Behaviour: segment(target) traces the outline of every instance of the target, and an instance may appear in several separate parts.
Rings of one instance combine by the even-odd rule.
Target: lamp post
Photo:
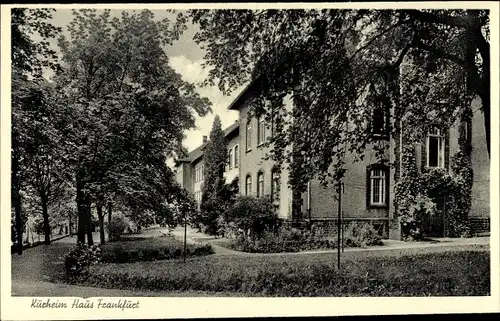
[[[341,200],[342,188],[342,184],[341,180],[339,180],[338,187],[338,220],[337,225],[338,223],[337,243],[338,255],[337,254],[338,262],[338,268],[340,271],[340,263],[341,243],[341,222],[342,224],[341,215]]]
[[[186,262],[186,258],[187,242],[187,211],[185,211],[184,216],[184,244],[183,259],[184,263]]]

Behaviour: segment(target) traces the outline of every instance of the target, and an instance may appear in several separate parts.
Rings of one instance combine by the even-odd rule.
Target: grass
[[[191,258],[185,263],[179,260],[117,264],[99,264],[91,267],[88,276],[79,280],[82,284],[107,288],[165,291],[202,291],[214,293],[232,293],[254,296],[373,296],[467,296],[488,295],[490,291],[490,264],[488,251],[468,250],[427,253],[400,256],[379,254],[363,255],[347,255],[343,258],[341,271],[336,269],[336,254],[323,254],[239,256],[212,256]]]
[[[147,261],[180,258],[182,257],[184,249],[184,243],[170,236],[164,237],[137,237],[124,239],[120,241],[107,243],[102,246],[102,261],[109,263],[122,263],[140,261]],[[203,245],[199,245],[187,244],[186,251],[186,256],[201,256],[215,253],[209,244]]]
[[[53,281],[64,279],[64,265],[62,257],[75,245],[73,244],[59,243],[54,243],[48,246],[43,245],[25,250],[22,255],[14,254],[11,255],[12,265],[11,263],[12,280],[19,280],[28,282],[48,280]]]

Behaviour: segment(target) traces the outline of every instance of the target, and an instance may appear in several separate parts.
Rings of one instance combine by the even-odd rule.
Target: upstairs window
[[[433,127],[428,133],[426,145],[427,153],[427,167],[438,168],[444,168],[444,137],[440,129]]]
[[[386,138],[388,135],[388,115],[387,108],[383,106],[378,106],[374,108],[372,115],[372,133],[374,137],[381,138]]]
[[[234,150],[230,149],[228,151],[228,158],[229,162],[228,164],[228,168],[230,171],[233,167],[233,151]]]
[[[265,122],[264,117],[260,117],[258,120],[258,145],[260,145],[264,143],[265,141]]]
[[[237,144],[234,148],[234,167],[237,168],[238,168],[239,164],[239,147]]]
[[[251,150],[251,144],[252,132],[251,119],[247,120],[246,129],[246,149],[247,151]]]

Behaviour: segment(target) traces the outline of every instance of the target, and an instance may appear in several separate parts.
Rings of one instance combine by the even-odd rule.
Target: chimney
[[[208,140],[208,136],[204,135],[203,138],[203,143],[206,143]]]

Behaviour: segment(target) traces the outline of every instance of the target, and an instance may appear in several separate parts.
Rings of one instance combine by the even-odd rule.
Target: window
[[[246,149],[247,151],[251,150],[251,140],[252,134],[251,119],[247,120],[246,129]]]
[[[234,150],[230,149],[228,151],[229,162],[228,167],[229,165],[229,169],[230,171],[233,167],[233,151]]]
[[[257,190],[257,197],[260,197],[264,195],[264,174],[261,172],[260,171],[258,175]]]
[[[433,127],[429,132],[427,138],[427,167],[435,167],[444,168],[444,138],[441,133],[440,129]]]
[[[370,205],[387,205],[386,199],[387,197],[386,193],[387,185],[387,169],[381,168],[375,168],[370,170],[370,184],[369,193]]]
[[[279,173],[276,169],[272,171],[271,176],[271,196],[273,201],[279,201],[280,197],[280,177]]]
[[[199,165],[195,167],[195,181],[196,183],[202,181],[203,181],[204,177],[203,178],[204,172],[204,167],[203,165]]]
[[[234,167],[237,168],[238,168],[239,162],[239,147],[237,144],[234,148]]]
[[[372,134],[377,137],[387,137],[388,135],[388,125],[387,112],[385,107],[381,106],[378,106],[374,108],[372,116]]]
[[[246,196],[251,195],[252,189],[252,184],[251,177],[249,174],[246,178],[245,193]]]
[[[263,144],[265,141],[265,124],[264,117],[260,117],[258,120],[258,145]]]

